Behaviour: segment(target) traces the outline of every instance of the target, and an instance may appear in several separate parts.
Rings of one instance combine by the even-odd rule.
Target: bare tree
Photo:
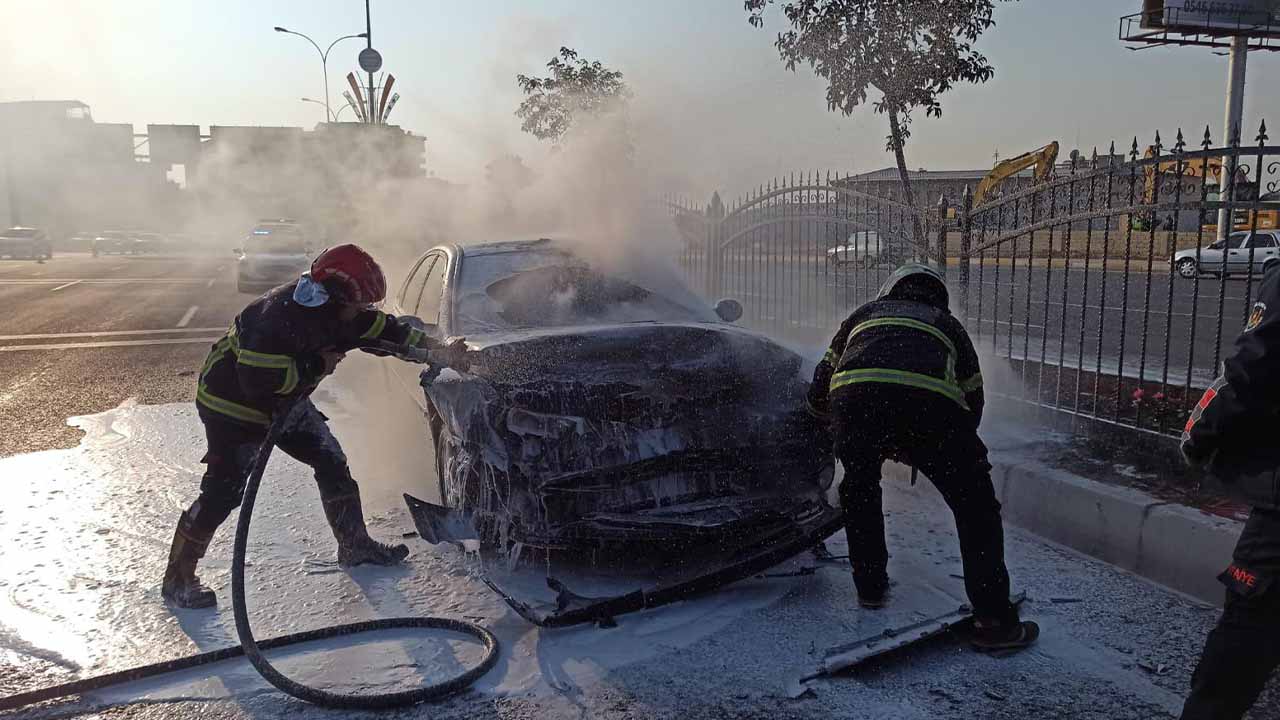
[[[571,128],[579,115],[599,116],[619,109],[632,95],[620,72],[610,70],[598,61],[589,61],[580,58],[575,50],[561,46],[559,53],[548,62],[549,76],[542,78],[517,75],[517,81],[523,93],[527,96],[515,113],[522,121],[521,129],[539,139],[560,143]]]
[[[873,102],[874,111],[888,115],[889,131],[886,149],[894,153],[905,200],[915,206],[903,149],[910,134],[911,112],[923,106],[926,116],[942,116],[939,96],[958,82],[984,83],[995,74],[992,65],[972,47],[983,32],[993,25],[993,0],[744,0],[751,25],[763,28],[765,9],[777,1],[792,29],[779,34],[775,44],[787,68],[794,71],[799,63],[807,63],[817,75],[829,81],[827,96],[829,108],[847,115],[868,101],[868,89],[878,90],[881,97]]]

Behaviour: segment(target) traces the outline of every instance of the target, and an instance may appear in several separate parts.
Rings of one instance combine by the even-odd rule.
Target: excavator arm
[[[1000,162],[978,183],[973,196],[973,206],[981,205],[993,191],[1008,178],[1029,167],[1035,166],[1034,179],[1037,183],[1043,182],[1051,176],[1060,146],[1056,140],[1041,148]]]
[[[1157,173],[1181,173],[1182,177],[1195,178],[1203,178],[1207,183],[1208,177],[1221,178],[1222,166],[1221,159],[1216,157],[1209,158],[1195,158],[1181,161],[1176,158],[1146,165],[1144,169],[1144,202],[1150,204],[1155,202],[1155,181]],[[1144,159],[1150,159],[1156,157],[1156,152],[1154,146],[1149,146],[1144,155]]]

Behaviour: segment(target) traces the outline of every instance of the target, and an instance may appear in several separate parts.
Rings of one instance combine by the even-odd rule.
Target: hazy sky
[[[474,183],[486,162],[502,152],[519,152],[534,166],[545,150],[521,135],[513,111],[521,99],[513,79],[516,72],[537,73],[562,44],[622,71],[636,93],[636,124],[647,161],[702,188],[740,189],[799,168],[865,171],[892,164],[884,147],[885,119],[864,108],[847,117],[826,110],[823,84],[806,69],[785,71],[772,44],[784,22],[775,10],[762,31],[749,26],[740,0],[373,0],[373,38],[402,96],[391,121],[428,138],[428,166],[438,177]],[[79,99],[91,105],[95,119],[102,122],[287,125],[313,126],[324,111],[298,99],[323,95],[319,58],[305,40],[271,31],[278,24],[309,34],[323,46],[339,35],[364,31],[364,3],[357,0],[111,0],[5,1],[0,8],[0,99]],[[979,43],[997,69],[987,85],[962,87],[944,96],[942,119],[918,117],[907,153],[909,165],[936,168],[990,167],[994,151],[1009,156],[1058,139],[1066,149],[1138,137],[1144,145],[1157,127],[1168,140],[1180,125],[1198,140],[1206,124],[1221,135],[1227,59],[1202,48],[1164,48],[1130,52],[1117,40],[1118,16],[1139,10],[1141,0],[1025,0],[997,7],[997,24]],[[1280,93],[1275,93],[1279,57],[1251,52],[1245,113],[1250,138],[1260,118],[1274,118],[1280,134]],[[331,97],[336,107],[363,40],[340,43],[329,58]]]

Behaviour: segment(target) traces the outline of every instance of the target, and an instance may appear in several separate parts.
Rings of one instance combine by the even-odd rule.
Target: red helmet
[[[377,262],[363,249],[353,244],[344,244],[328,248],[320,253],[312,263],[310,272],[312,279],[323,284],[338,295],[338,300],[345,303],[366,305],[379,303],[386,297],[386,282],[384,274]]]

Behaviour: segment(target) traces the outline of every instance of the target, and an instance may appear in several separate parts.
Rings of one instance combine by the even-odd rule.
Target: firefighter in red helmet
[[[213,591],[201,584],[194,570],[218,527],[239,504],[255,454],[265,437],[275,409],[292,397],[313,387],[332,372],[347,351],[377,344],[435,348],[438,344],[406,318],[397,318],[373,308],[386,296],[386,278],[376,261],[359,246],[347,244],[326,249],[314,260],[309,273],[258,298],[242,310],[224,336],[214,344],[199,375],[196,404],[209,443],[199,496],[178,520],[161,591],[169,603],[187,608],[212,606],[217,602]],[[366,530],[358,488],[342,450],[319,410],[307,399],[291,415],[276,444],[282,451],[313,468],[324,510],[338,544],[337,561],[345,567],[366,563],[389,565],[405,560],[409,551],[404,544],[388,545],[372,539]],[[449,346],[456,354],[464,351],[461,342]]]

